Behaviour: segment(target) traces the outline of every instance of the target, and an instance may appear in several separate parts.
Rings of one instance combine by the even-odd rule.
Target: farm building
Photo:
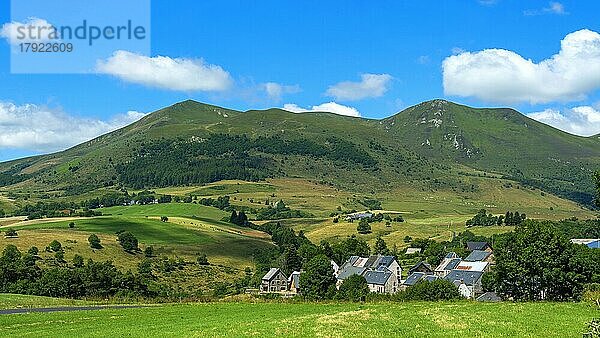
[[[346,215],[345,220],[350,222],[366,218],[371,218],[375,215],[373,213],[369,212],[361,212],[357,213],[354,213]]]
[[[298,294],[300,293],[300,275],[301,273],[297,271],[294,271],[290,276],[288,279],[288,290],[293,293]]]
[[[493,254],[491,251],[473,250],[465,259],[465,261],[472,262],[485,262],[492,263],[493,261]]]
[[[407,248],[405,254],[407,255],[421,253],[422,249],[420,248],[415,248],[409,247],[411,248]]]
[[[470,271],[485,272],[489,271],[489,263],[487,262],[482,262],[478,261],[476,262],[462,261],[453,269],[455,270],[466,271]]]
[[[431,274],[420,272],[414,272],[408,276],[406,280],[402,283],[401,288],[401,289],[405,289],[411,286],[413,286],[418,282],[422,280],[424,281],[428,281],[430,282],[438,279],[441,278],[432,274]]]
[[[280,293],[288,291],[288,279],[284,273],[278,268],[271,268],[267,274],[262,278],[260,287],[260,291],[264,293]]]

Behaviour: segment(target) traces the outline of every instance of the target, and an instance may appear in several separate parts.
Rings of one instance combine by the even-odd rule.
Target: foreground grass
[[[444,303],[411,303],[341,304],[232,303],[173,305],[134,309],[109,309],[93,311],[53,313],[38,313],[0,316],[0,335],[46,337],[65,336],[147,336],[150,331],[153,336],[167,337],[192,336],[291,336],[362,337],[401,336],[405,337],[424,336],[451,337],[509,337],[520,336],[543,337],[581,337],[586,322],[598,315],[598,310],[585,303],[504,303],[486,304],[470,302]]]
[[[91,302],[82,300],[64,299],[48,297],[24,295],[12,294],[0,294],[0,309],[29,308],[51,307],[64,306],[78,306],[98,304],[97,302]]]

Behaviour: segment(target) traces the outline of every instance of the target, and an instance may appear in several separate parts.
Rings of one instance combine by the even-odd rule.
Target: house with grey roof
[[[456,253],[452,252],[450,252],[443,258],[442,262],[438,265],[434,271],[434,274],[439,277],[444,277],[459,265],[462,260]]]
[[[283,293],[288,291],[288,279],[286,275],[278,268],[271,268],[265,275],[261,280],[260,291],[263,293]]]
[[[371,218],[375,215],[373,213],[369,212],[356,212],[358,213],[354,213],[346,215],[345,220],[351,222],[355,221],[356,220],[360,220],[366,218]]]
[[[404,290],[407,288],[416,284],[420,281],[426,281],[431,282],[435,280],[440,279],[441,278],[433,274],[431,274],[420,272],[414,272],[408,276],[406,280],[404,280],[401,286],[401,289]]]
[[[470,241],[466,243],[467,245],[467,249],[470,251],[476,250],[487,251],[492,251],[492,247],[486,242],[472,242]]]
[[[300,293],[300,276],[301,272],[297,271],[295,271],[289,276],[288,281],[288,290],[293,293],[298,294]]]
[[[457,286],[459,291],[465,298],[469,298],[473,299],[484,292],[481,283],[484,272],[480,271],[473,271],[453,270],[443,278],[453,283]]]
[[[429,264],[424,261],[420,261],[410,268],[408,272],[409,275],[415,272],[422,272],[426,274],[432,274],[434,273],[434,269],[432,268],[430,264]]]
[[[493,261],[493,253],[490,251],[477,250],[473,250],[464,260],[464,261],[471,262],[485,262],[492,263]]]
[[[371,291],[381,293],[394,293],[398,291],[401,280],[401,268],[394,256],[373,255],[366,257],[352,256],[340,266],[337,278],[337,287],[339,287],[345,279],[354,274],[365,277]]]

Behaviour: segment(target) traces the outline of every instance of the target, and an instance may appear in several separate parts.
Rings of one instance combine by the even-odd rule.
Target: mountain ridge
[[[474,108],[440,99],[434,99],[410,107],[384,119],[371,119],[342,116],[325,112],[295,113],[280,109],[238,111],[191,100],[186,100],[158,110],[127,126],[60,152],[0,163],[0,187],[5,189],[56,190],[76,194],[100,188],[132,185],[152,187],[156,185],[206,183],[219,178],[238,178],[261,179],[268,177],[290,176],[317,179],[347,189],[373,186],[375,190],[384,189],[394,182],[405,182],[433,189],[455,189],[463,179],[452,170],[464,167],[496,173],[510,179],[589,205],[592,199],[591,174],[600,164],[600,139],[572,135],[538,122],[510,108]],[[218,169],[219,161],[233,165],[251,165],[233,175],[224,168]],[[163,164],[158,154],[167,159],[173,151],[179,151],[180,161],[172,158],[168,168],[157,169]],[[173,172],[182,171],[185,165],[195,178],[185,177]],[[212,142],[222,153],[206,148],[206,142]],[[210,174],[203,171],[202,166],[213,168]],[[150,172],[146,176],[137,172]]]

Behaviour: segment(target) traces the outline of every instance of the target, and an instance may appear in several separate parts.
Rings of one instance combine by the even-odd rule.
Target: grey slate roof
[[[469,271],[453,270],[443,279],[453,282],[461,281],[470,286],[475,285],[481,278],[484,272],[474,271]]]
[[[289,282],[292,282],[295,287],[299,287],[299,282],[300,272],[295,271],[290,275],[289,280]]]
[[[476,299],[477,301],[486,302],[496,302],[501,301],[501,298],[494,292],[487,292],[483,294]]]
[[[438,270],[450,270],[454,269],[458,266],[461,261],[461,259],[459,258],[453,258],[448,261],[445,266],[442,266],[438,267]]]
[[[441,278],[435,275],[425,275],[427,276],[423,277],[423,280],[430,282],[434,281],[438,279],[439,279]]]
[[[404,282],[403,284],[408,286],[412,286],[414,285],[425,276],[425,273],[419,272],[415,272],[411,274],[410,274]]]
[[[385,285],[388,280],[392,274],[391,272],[387,271],[366,271],[364,274],[364,278],[365,278],[368,284]]]
[[[449,254],[448,252],[444,258],[448,258],[449,259],[454,258],[458,258],[458,255],[454,252],[449,252]]]
[[[472,251],[475,250],[484,250],[490,245],[486,242],[467,242],[467,246],[468,250]]]
[[[338,280],[343,280],[354,274],[358,275],[362,275],[366,269],[367,268],[361,267],[347,266],[342,269],[340,269],[340,271],[337,277]]]
[[[281,270],[277,268],[271,268],[269,271],[262,279],[263,280],[268,281],[266,280],[270,280]]]
[[[419,262],[409,269],[409,274],[410,274],[421,266],[425,267],[428,270],[432,272],[434,271],[430,264],[429,264],[424,261],[421,261]]]
[[[586,244],[589,248],[598,249],[600,249],[600,240],[596,240],[591,242],[587,244]]]
[[[491,254],[491,253],[487,251],[477,250],[473,250],[465,259],[465,261],[473,262],[480,261],[485,261]]]

